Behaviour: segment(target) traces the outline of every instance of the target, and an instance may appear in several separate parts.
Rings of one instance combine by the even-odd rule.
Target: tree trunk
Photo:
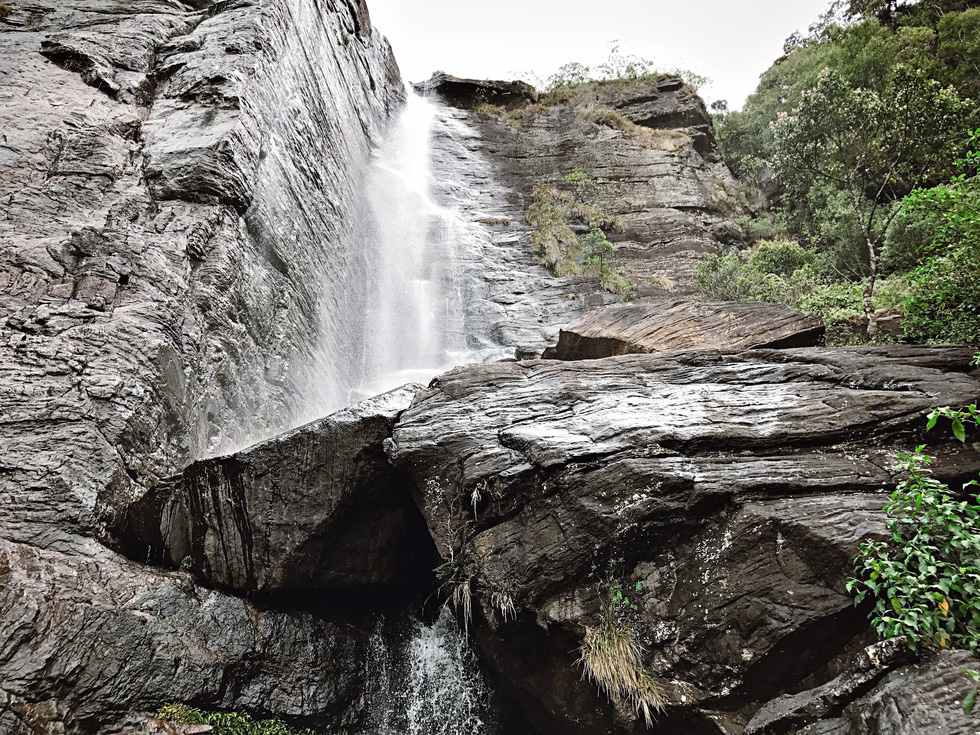
[[[869,256],[870,272],[863,293],[864,308],[867,321],[867,337],[869,342],[873,342],[876,338],[878,329],[877,318],[873,303],[874,290],[877,274],[877,263],[878,257],[876,244],[872,238],[868,237],[867,241]]]

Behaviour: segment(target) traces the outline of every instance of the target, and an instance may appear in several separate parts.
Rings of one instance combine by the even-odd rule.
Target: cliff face
[[[343,706],[347,675],[332,676],[321,662],[357,653],[351,635],[308,616],[261,612],[248,603],[194,587],[185,575],[159,572],[127,562],[95,541],[117,500],[138,496],[189,459],[286,428],[302,410],[307,369],[322,338],[334,327],[322,305],[352,297],[321,275],[326,260],[339,280],[357,267],[340,247],[364,161],[405,94],[388,43],[371,28],[365,6],[351,0],[229,0],[182,3],[174,0],[14,2],[0,22],[0,479],[0,730],[7,732],[92,731],[129,711],[150,710],[171,699],[252,706],[286,714],[313,715]]]
[[[316,726],[368,728],[376,680],[404,677],[369,630],[366,600],[436,589],[455,599],[488,663],[540,733],[646,733],[628,690],[609,699],[583,680],[576,650],[599,624],[615,590],[627,590],[644,670],[661,682],[666,702],[656,732],[738,735],[973,732],[958,703],[969,689],[965,654],[948,653],[916,663],[900,644],[877,643],[843,587],[860,541],[886,535],[880,509],[894,483],[892,456],[923,441],[922,419],[931,407],[975,402],[980,385],[965,348],[743,349],[797,345],[814,327],[780,311],[779,324],[756,308],[707,311],[682,300],[695,258],[737,240],[738,196],[714,151],[708,114],[692,90],[673,77],[601,86],[543,107],[525,86],[441,78],[428,86],[454,104],[432,149],[441,176],[434,195],[488,235],[462,265],[477,274],[467,289],[477,330],[526,354],[581,312],[616,299],[587,277],[553,278],[531,260],[532,228],[522,221],[540,186],[561,186],[574,171],[588,178],[588,205],[616,220],[614,264],[646,303],[597,312],[567,333],[558,351],[567,359],[470,366],[375,399],[224,457],[210,456],[272,435],[319,410],[316,384],[349,370],[364,309],[365,255],[346,250],[363,163],[404,95],[387,43],[373,31],[364,4],[338,0],[31,1],[0,18],[0,260],[0,733],[60,735],[140,733],[147,714],[170,700],[291,717]],[[938,478],[959,483],[980,470],[977,448],[931,433]],[[469,708],[465,691],[435,687],[435,696]],[[473,110],[496,96],[501,112]],[[415,690],[382,706],[406,707]]]
[[[578,196],[588,205],[601,211],[614,225],[605,228],[617,249],[608,260],[633,285],[637,298],[661,298],[669,290],[677,295],[689,293],[694,264],[706,253],[739,241],[741,234],[734,220],[744,212],[735,183],[716,151],[711,118],[696,91],[677,77],[591,83],[537,100],[532,90],[512,87],[514,83],[462,80],[442,75],[429,80],[420,88],[468,111],[468,118],[481,132],[480,146],[493,164],[497,180],[510,188],[513,225],[518,228],[534,201],[537,186],[562,186],[566,175],[580,173],[589,179]],[[529,232],[523,232],[524,241],[531,250]]]

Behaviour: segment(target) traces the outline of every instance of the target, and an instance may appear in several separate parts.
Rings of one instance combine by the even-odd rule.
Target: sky
[[[607,56],[612,43],[618,42],[622,51],[654,61],[660,69],[688,68],[712,80],[701,92],[708,102],[724,98],[732,109],[738,109],[757,84],[759,76],[782,54],[783,41],[796,30],[803,31],[830,5],[830,0],[613,0],[602,2],[573,0],[367,0],[374,26],[390,39],[405,80],[422,81],[437,69],[460,77],[512,79],[531,72],[544,80],[566,62],[599,63]]]

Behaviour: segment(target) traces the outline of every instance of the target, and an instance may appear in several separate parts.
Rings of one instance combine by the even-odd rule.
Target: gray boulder
[[[558,344],[544,353],[544,357],[562,360],[593,359],[625,354],[660,352],[695,349],[738,349],[812,347],[823,337],[824,327],[819,319],[801,314],[779,304],[756,302],[709,303],[687,300],[662,300],[647,303],[617,305],[590,311],[560,331]]]
[[[422,388],[407,386],[231,455],[202,460],[162,483],[123,511],[114,531],[135,555],[148,548],[161,552],[171,565],[188,567],[207,583],[242,591],[340,591],[361,588],[408,588],[432,570],[431,542],[404,480],[387,461],[382,446],[398,417]]]
[[[597,625],[604,596],[620,584],[633,603],[647,670],[663,682],[669,703],[657,732],[716,732],[718,721],[782,693],[817,672],[866,630],[866,620],[843,588],[861,541],[885,536],[883,504],[898,478],[892,472],[896,454],[923,442],[924,416],[933,406],[967,404],[980,393],[980,382],[968,373],[969,349],[892,347],[859,349],[668,353],[569,363],[541,361],[457,369],[435,380],[398,422],[388,449],[395,462],[415,478],[418,500],[443,559],[447,588],[465,586],[488,626],[478,639],[499,674],[518,691],[541,732],[642,731],[634,712],[620,702],[617,710],[580,680],[575,651],[588,627]],[[977,451],[931,435],[938,475],[955,483],[980,471]]]

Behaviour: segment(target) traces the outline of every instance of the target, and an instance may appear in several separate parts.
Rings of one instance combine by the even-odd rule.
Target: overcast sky
[[[713,80],[702,92],[707,100],[726,99],[732,108],[739,108],[765,71],[782,52],[783,40],[796,30],[805,30],[829,5],[829,0],[590,0],[368,0],[374,25],[390,39],[405,80],[420,81],[436,70],[467,77],[509,79],[530,71],[545,79],[564,63],[575,61],[592,64],[604,59],[612,42],[619,41],[623,50],[654,61],[662,68],[682,67],[691,69]]]

